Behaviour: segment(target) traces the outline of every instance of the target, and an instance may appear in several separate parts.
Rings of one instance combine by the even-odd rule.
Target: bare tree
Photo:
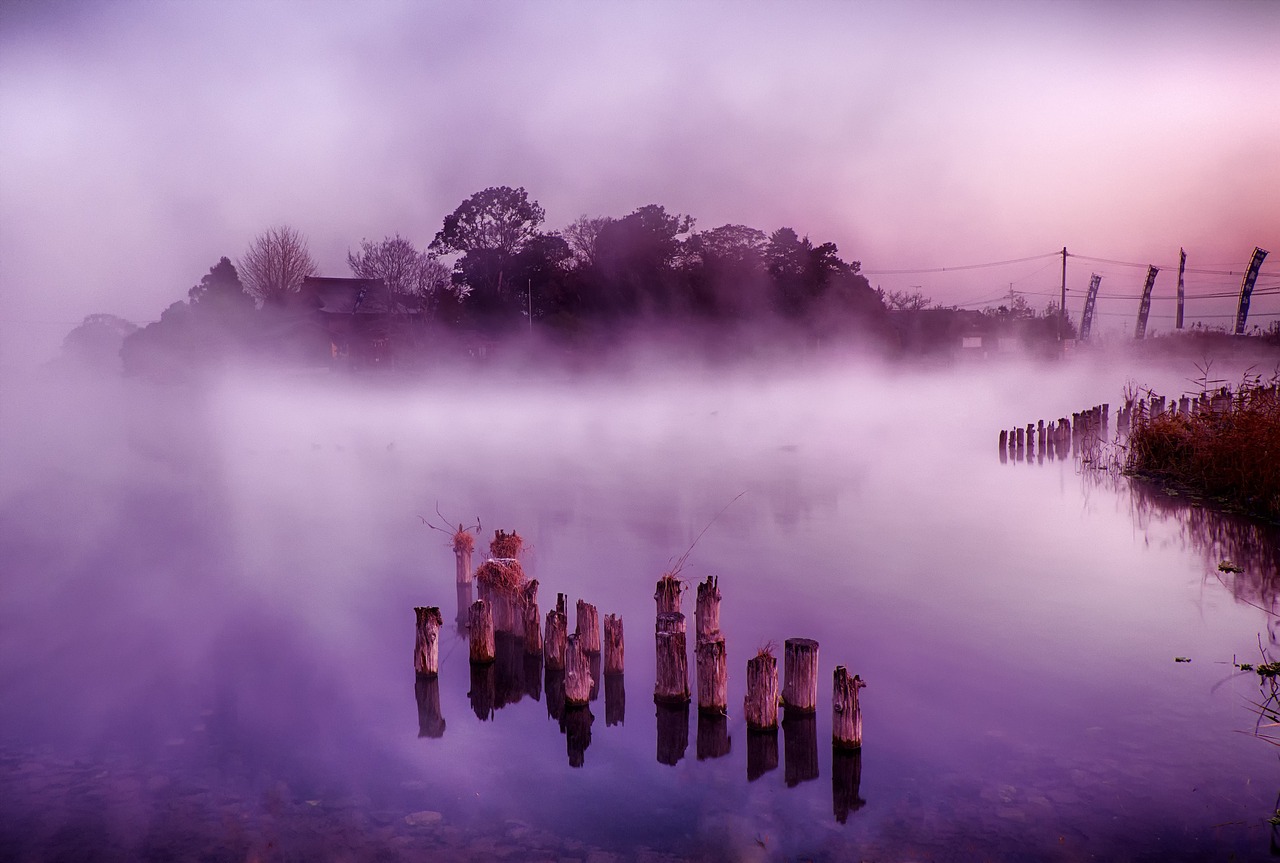
[[[574,258],[580,265],[589,266],[595,263],[596,247],[596,240],[602,228],[614,220],[610,217],[588,217],[584,214],[560,232],[573,252]]]
[[[305,238],[294,228],[282,225],[269,229],[255,238],[237,265],[245,290],[264,305],[282,303],[288,295],[298,291],[304,278],[314,274],[317,267],[309,252]]]
[[[381,278],[399,302],[416,301],[424,305],[440,291],[453,289],[450,270],[434,256],[416,249],[410,241],[397,234],[375,243],[365,239],[361,241],[359,252],[348,252],[348,262],[354,276],[361,278]]]
[[[881,298],[887,308],[891,310],[920,311],[928,308],[932,302],[931,298],[926,296],[919,290],[911,292],[891,290],[887,292],[881,292]]]

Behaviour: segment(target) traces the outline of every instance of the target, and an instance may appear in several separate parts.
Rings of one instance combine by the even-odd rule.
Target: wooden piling
[[[623,622],[621,617],[611,614],[604,618],[604,674],[609,675],[615,675],[624,673],[624,653]]]
[[[746,675],[747,687],[744,703],[744,712],[748,728],[757,730],[776,729],[778,713],[778,675],[776,658],[770,653],[762,652],[747,662],[747,671]]]
[[[676,611],[657,614],[656,627],[656,677],[654,698],[657,703],[682,704],[690,702],[686,645],[686,628],[684,615]]]
[[[470,662],[479,664],[490,663],[494,661],[496,655],[494,627],[491,607],[483,600],[477,600],[471,605],[469,616],[470,648]]]
[[[814,712],[817,706],[818,682],[817,676],[819,644],[814,639],[787,639],[784,643],[784,667],[785,673],[783,693],[783,703],[791,711]]]
[[[850,677],[845,666],[837,666],[834,673],[833,696],[833,745],[838,748],[859,749],[862,744],[862,721],[858,693],[866,685],[858,675]]]
[[[548,611],[546,617],[544,645],[543,646],[545,664],[547,669],[561,670],[565,669],[567,638],[567,619],[563,611],[557,609]]]
[[[684,584],[679,578],[668,573],[658,580],[655,594],[656,610],[657,614],[670,613],[681,613],[682,595]]]
[[[999,449],[1003,454],[1007,447],[1007,441],[1008,431],[1002,429],[999,434],[999,443],[998,445]]]
[[[579,599],[576,605],[576,625],[575,632],[579,637],[584,653],[591,655],[598,655],[601,651],[601,642],[599,618],[596,606]]]
[[[438,675],[439,649],[439,632],[444,622],[439,607],[415,607],[416,623],[416,636],[414,654],[414,669],[420,675],[434,676]]]
[[[522,604],[524,646],[526,653],[533,655],[541,654],[542,646],[541,619],[537,599],[538,580],[534,579],[526,584],[523,589]]]
[[[698,584],[696,594],[695,617],[695,635],[697,644],[707,640],[713,640],[720,637],[720,609],[721,595],[718,589],[718,577],[708,576],[705,581]]]
[[[696,648],[696,664],[698,695],[698,708],[700,712],[724,714],[727,709],[727,663],[725,641],[722,637],[699,641]]]
[[[461,543],[455,540],[454,546],[456,569],[456,584],[470,584],[472,580],[472,562],[473,548],[470,543]]]
[[[568,707],[584,706],[589,703],[593,682],[593,678],[590,672],[589,659],[583,648],[581,637],[576,633],[567,636],[565,656],[565,702]]]

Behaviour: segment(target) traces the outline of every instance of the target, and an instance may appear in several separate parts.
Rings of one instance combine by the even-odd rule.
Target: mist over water
[[[553,856],[603,851],[739,859],[789,856],[958,859],[1023,853],[1027,859],[1191,859],[1224,849],[1260,857],[1280,771],[1271,750],[1246,734],[1256,683],[1222,664],[1267,642],[1267,615],[1232,597],[1174,519],[1135,519],[1125,490],[1087,481],[1072,461],[1000,464],[997,431],[1108,401],[1115,405],[1130,377],[1169,395],[1186,390],[1194,368],[1016,363],[902,370],[865,360],[814,361],[785,368],[638,364],[628,372],[546,376],[453,369],[420,381],[236,373],[192,387],[41,376],[7,380],[0,432],[0,742],[4,759],[0,849],[34,859],[93,846],[105,859],[129,859],[147,848],[209,846],[217,859],[244,859],[275,823],[290,850],[328,849],[322,827],[297,828],[311,811],[349,829],[352,857],[411,852],[403,831],[449,859],[482,859],[504,844]],[[578,769],[542,692],[478,718],[465,641],[455,634],[454,560],[446,536],[427,527],[438,511],[452,523],[482,520],[477,560],[497,527],[522,534],[544,613],[560,591],[624,618],[628,643],[625,721],[607,726],[602,693]],[[729,660],[729,754],[700,760],[697,706],[688,718],[688,746],[674,766],[665,764],[652,699],[654,581],[694,543],[683,577],[719,576]],[[790,786],[782,735],[778,769],[747,782],[748,738],[741,713],[745,661],[762,646],[798,636],[821,642],[816,779]],[[841,825],[833,816],[830,674],[838,663],[867,680],[859,808]],[[414,605],[441,606],[440,739],[420,738],[411,659]],[[235,837],[216,827],[224,806],[259,819]],[[402,817],[422,810],[441,813],[443,828],[413,833]]]

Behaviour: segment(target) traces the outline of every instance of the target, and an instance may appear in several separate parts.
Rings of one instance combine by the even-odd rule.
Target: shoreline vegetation
[[[1171,401],[1167,410],[1134,410],[1123,456],[1123,472],[1130,476],[1157,483],[1168,489],[1201,497],[1224,508],[1274,523],[1280,523],[1280,377],[1264,382],[1255,376],[1236,385],[1203,392],[1198,398]]]

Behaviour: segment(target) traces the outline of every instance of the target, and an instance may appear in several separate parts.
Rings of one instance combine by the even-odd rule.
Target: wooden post
[[[862,720],[858,695],[858,691],[866,686],[858,675],[850,677],[845,666],[837,666],[834,673],[833,696],[833,745],[838,748],[859,749],[862,743]]]
[[[624,653],[623,622],[621,617],[610,614],[604,618],[604,675],[618,675],[624,673]]]
[[[562,610],[552,610],[547,613],[546,618],[544,646],[544,660],[547,669],[564,670],[566,661],[567,629],[567,619]]]
[[[534,579],[526,584],[523,590],[522,612],[523,616],[523,631],[524,645],[526,653],[534,655],[542,654],[541,619],[537,599],[538,580]]]
[[[727,663],[725,643],[723,636],[712,640],[699,641],[696,648],[696,661],[698,696],[698,708],[700,712],[717,713],[724,714],[727,709]]]
[[[708,576],[704,582],[699,583],[697,587],[695,611],[695,634],[697,643],[707,640],[713,640],[720,637],[720,607],[721,595],[718,589],[718,577]]]
[[[579,599],[576,605],[576,627],[575,631],[581,642],[583,652],[589,655],[601,653],[601,642],[599,618],[596,606]]]
[[[748,728],[757,730],[776,729],[778,713],[778,678],[776,658],[772,654],[762,652],[747,662],[747,689],[744,706],[744,711]]]
[[[580,636],[576,633],[567,636],[565,659],[565,702],[568,707],[584,706],[589,703],[593,683],[588,657],[583,649]]]
[[[496,654],[494,628],[491,607],[483,600],[478,600],[471,605],[469,617],[470,643],[470,662],[479,664],[490,663],[494,661]]]
[[[677,612],[658,613],[656,623],[656,678],[654,698],[656,702],[683,704],[690,700],[688,681],[685,616]]]
[[[999,449],[1003,454],[1007,448],[1007,441],[1008,431],[1002,429],[999,434]]]
[[[446,724],[441,714],[438,676],[418,674],[415,678],[415,696],[418,710],[419,738],[439,738],[443,736]]]
[[[439,649],[439,633],[443,623],[442,616],[439,607],[415,607],[416,621],[416,638],[414,654],[414,670],[419,674],[434,676],[438,675]]]
[[[473,549],[471,545],[455,542],[454,547],[456,562],[456,584],[470,584],[472,580],[472,557]]]
[[[816,640],[802,639],[787,639],[784,643],[784,660],[785,674],[783,694],[784,706],[793,711],[812,712],[816,710],[817,702],[818,682],[817,678],[819,645]]]
[[[681,607],[682,593],[684,586],[680,579],[673,575],[668,575],[663,576],[657,583],[655,597],[657,614],[670,613],[681,613]]]

